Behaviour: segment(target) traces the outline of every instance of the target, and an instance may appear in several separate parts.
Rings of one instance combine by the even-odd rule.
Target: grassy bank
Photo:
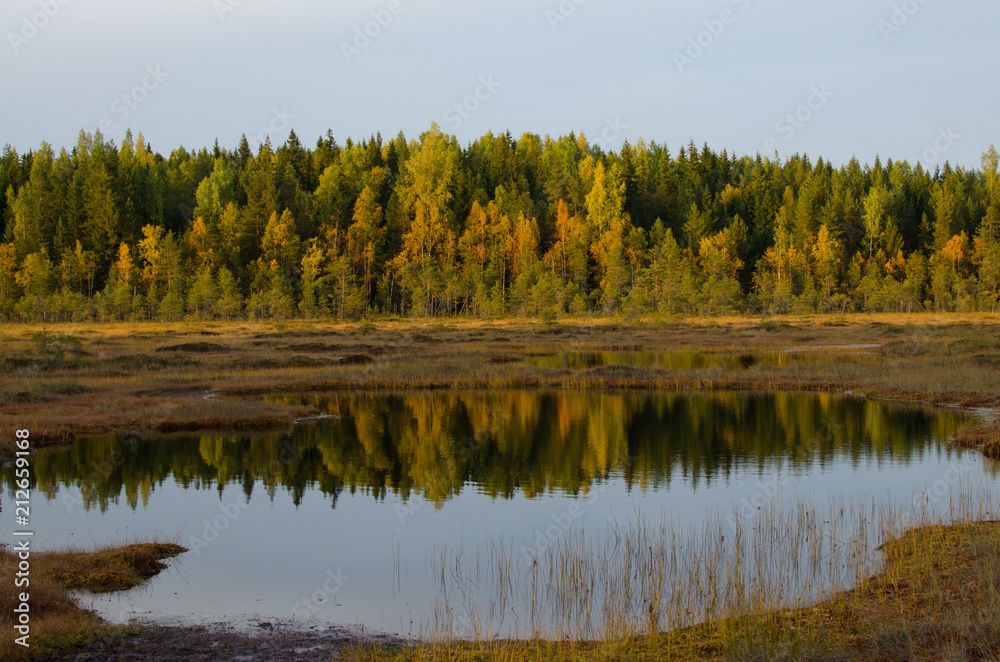
[[[981,452],[986,456],[995,460],[1000,460],[1000,426],[995,424],[981,427],[962,430],[955,438],[954,443],[961,446],[975,449]]]
[[[77,606],[70,595],[69,590],[105,592],[128,589],[140,584],[166,567],[162,560],[179,554],[187,550],[175,544],[148,543],[102,548],[87,552],[76,550],[34,553],[30,557],[30,586],[17,589],[12,581],[5,581],[0,588],[0,628],[5,633],[0,642],[0,659],[13,661],[61,659],[97,637],[113,637],[122,629],[108,625],[95,615]],[[19,605],[18,595],[22,590],[30,593],[30,647],[26,649],[14,642],[15,608]],[[8,550],[0,551],[0,575],[12,579],[18,570],[19,558]]]
[[[879,315],[754,319],[612,321],[575,319],[552,324],[528,321],[385,321],[361,323],[67,325],[49,329],[32,326],[5,327],[0,334],[0,439],[11,440],[13,428],[28,428],[34,443],[62,443],[82,434],[127,427],[146,431],[275,429],[316,413],[315,408],[263,401],[263,393],[288,390],[474,388],[831,390],[988,409],[1000,406],[1000,319],[990,316]],[[876,537],[851,538],[858,555],[845,561],[858,583],[815,604],[801,593],[787,607],[766,598],[774,587],[758,581],[756,594],[728,598],[716,612],[655,595],[675,615],[652,635],[624,625],[595,641],[506,641],[484,636],[477,641],[358,647],[343,652],[346,659],[441,660],[629,659],[726,660],[940,660],[993,659],[1000,655],[997,578],[1000,573],[1000,526],[978,514],[948,526],[924,522],[889,534],[878,564],[872,565]],[[56,659],[91,640],[121,633],[73,604],[68,589],[115,590],[133,585],[156,570],[159,559],[182,551],[174,546],[134,546],[124,549],[35,555],[32,568],[32,653],[38,659]],[[723,555],[672,570],[692,569],[679,595],[733,586],[733,562]],[[617,362],[615,353],[682,351],[749,359],[672,365]],[[1000,429],[987,426],[964,430],[954,441],[1000,458]],[[615,562],[612,552],[583,553],[548,560],[549,567],[578,573],[585,558]],[[611,354],[604,364],[575,367],[556,360],[563,351]],[[829,532],[810,544],[808,525],[802,524],[802,555],[819,551],[834,538]],[[12,587],[0,591],[1,620],[13,614]],[[664,566],[644,565],[638,564],[619,572],[666,573]],[[0,643],[0,659],[24,653],[7,640]],[[608,617],[644,606],[629,605],[617,611],[613,600],[602,603]],[[7,552],[0,559],[6,577],[12,574],[15,561]],[[590,566],[587,576],[597,583],[602,568]],[[786,518],[763,522],[784,531]],[[793,584],[786,584],[776,594],[794,595]],[[0,441],[0,452],[11,452],[10,441]],[[761,564],[775,552],[756,552]],[[696,549],[723,550],[707,544]]]
[[[876,396],[985,407],[1000,403],[1000,318],[983,315],[882,315],[874,316],[816,316],[765,321],[750,318],[614,321],[569,319],[558,322],[449,320],[446,324],[419,320],[348,324],[290,322],[286,324],[218,323],[67,325],[45,330],[37,326],[7,326],[0,335],[0,425],[4,430],[28,427],[35,442],[69,440],[75,435],[128,427],[157,431],[208,429],[273,429],[315,412],[308,408],[261,402],[255,395],[278,390],[450,388],[781,389],[850,390]],[[681,350],[752,357],[735,365],[706,367],[610,366],[572,369],[537,360],[569,350],[583,352],[664,352]],[[805,352],[813,359],[754,362],[753,355],[795,355]]]
[[[929,525],[912,530],[884,544],[884,569],[852,588],[814,605],[790,609],[760,610],[736,618],[726,618],[670,632],[609,638],[600,641],[490,640],[387,646],[358,646],[343,653],[340,658],[357,662],[380,660],[406,662],[507,660],[513,662],[533,660],[715,660],[723,662],[766,660],[884,661],[953,661],[997,659],[1000,654],[1000,557],[1000,522],[969,522],[951,526]]]

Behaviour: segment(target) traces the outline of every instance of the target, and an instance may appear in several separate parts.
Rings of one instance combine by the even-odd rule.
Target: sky
[[[986,0],[847,0],[820,3],[788,0],[709,0],[692,2],[619,0],[4,0],[0,9],[0,142],[24,151],[45,143],[72,147],[81,128],[120,142],[129,128],[165,155],[177,147],[236,146],[244,133],[252,144],[284,142],[292,128],[308,147],[329,130],[339,142],[380,134],[415,139],[435,122],[465,145],[489,131],[561,136],[575,131],[609,151],[645,138],[676,150],[690,141],[729,153],[822,157],[839,166],[856,156],[863,164],[888,159],[976,168],[987,147],[999,143],[1000,71],[1000,3]]]

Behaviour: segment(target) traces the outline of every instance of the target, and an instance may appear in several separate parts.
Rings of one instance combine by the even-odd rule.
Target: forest
[[[0,318],[9,321],[307,319],[357,320],[369,316],[424,316],[533,317],[550,321],[566,315],[701,315],[836,312],[996,311],[1000,297],[1000,191],[997,150],[988,148],[977,171],[944,165],[931,172],[903,161],[834,164],[807,156],[738,156],[690,143],[673,153],[664,145],[641,140],[610,153],[576,133],[557,138],[488,133],[466,147],[434,125],[416,140],[372,138],[339,144],[330,131],[308,150],[293,131],[277,149],[268,140],[254,152],[244,136],[235,150],[176,148],[166,158],[129,131],[121,144],[81,130],[76,146],[57,152],[48,143],[22,155],[8,145],[0,158]]]

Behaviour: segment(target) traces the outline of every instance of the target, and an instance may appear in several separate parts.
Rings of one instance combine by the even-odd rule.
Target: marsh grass
[[[35,441],[70,439],[73,435],[137,426],[163,430],[280,427],[302,416],[304,412],[281,406],[259,415],[253,406],[237,407],[219,398],[208,405],[194,403],[203,389],[222,394],[251,395],[274,391],[335,390],[539,388],[697,390],[776,390],[799,389],[846,390],[877,396],[976,406],[995,406],[1000,400],[994,357],[1000,356],[1000,324],[993,315],[854,315],[792,317],[762,322],[755,318],[614,320],[578,318],[546,321],[453,319],[444,324],[423,320],[388,320],[360,325],[295,320],[284,323],[69,324],[52,331],[29,325],[6,326],[0,333],[0,421],[31,427]],[[667,369],[629,365],[575,370],[532,366],[524,357],[569,348],[581,351],[621,350],[651,352],[684,350],[737,356],[802,350],[821,345],[880,344],[877,360],[858,361],[841,353],[778,366],[736,362],[731,368]],[[9,453],[9,444],[0,440],[0,452]]]
[[[975,449],[981,452],[986,456],[994,460],[1000,460],[1000,425],[995,423],[990,426],[965,428],[955,435],[954,443],[961,446]]]
[[[30,558],[30,587],[16,588],[12,579],[0,584],[0,628],[6,633],[0,640],[0,659],[13,661],[64,659],[80,646],[99,636],[112,636],[121,629],[108,626],[94,614],[78,607],[70,595],[70,590],[104,592],[128,589],[140,584],[166,567],[162,560],[175,556],[187,550],[177,544],[158,542],[99,548],[92,551],[71,550],[33,553]],[[14,609],[18,603],[18,592],[30,590],[30,649],[14,644]],[[8,550],[0,551],[0,576],[13,579],[20,560]]]
[[[516,541],[496,537],[476,551],[437,549],[429,565],[440,583],[435,617],[418,635],[425,643],[389,650],[376,645],[354,648],[344,659],[438,660],[649,659],[704,660],[880,660],[993,659],[1000,651],[1000,627],[995,616],[1000,605],[1000,524],[994,522],[1000,503],[987,485],[962,484],[936,509],[925,504],[837,500],[819,505],[808,500],[771,501],[751,520],[719,515],[700,522],[652,521],[640,516],[595,539],[582,531],[570,532],[548,549],[525,554]]]
[[[633,659],[724,660],[990,659],[1000,652],[1000,628],[995,615],[1000,607],[1000,524],[994,521],[1000,505],[988,484],[965,481],[936,504],[918,496],[910,503],[837,499],[819,504],[808,499],[771,500],[750,519],[744,514],[717,515],[698,522],[654,520],[639,515],[595,539],[583,531],[571,531],[543,550],[523,548],[518,541],[498,537],[474,550],[435,550],[429,566],[440,584],[435,616],[418,634],[423,643],[389,651],[375,646],[354,648],[345,659],[442,660]]]
[[[316,322],[204,324],[68,325],[46,336],[35,326],[5,327],[0,334],[0,420],[6,428],[30,428],[36,444],[124,426],[167,430],[275,427],[314,412],[310,408],[243,397],[272,391],[340,389],[489,388],[849,390],[874,396],[983,407],[1000,404],[1000,380],[996,379],[1000,323],[989,315],[850,315],[757,320],[748,318],[643,320],[560,319],[557,324],[526,320],[452,320],[446,325],[417,320],[389,320],[359,325]],[[606,538],[570,537],[536,555],[529,567],[514,540],[495,539],[481,552],[441,550],[432,562],[442,578],[436,618],[422,630],[429,643],[396,648],[362,647],[344,654],[347,659],[453,660],[604,659],[829,660],[994,659],[1000,656],[999,612],[1000,526],[985,521],[997,512],[990,494],[955,498],[944,515],[884,504],[771,505],[750,523],[719,518],[698,523],[627,521]],[[693,370],[616,367],[596,370],[539,369],[518,361],[490,362],[490,356],[517,358],[563,346],[588,351],[611,347],[639,351],[688,350],[739,355],[853,343],[880,343],[878,361],[852,361],[836,355],[806,364]],[[78,569],[45,574],[45,555],[37,556],[36,654],[57,657],[105,626],[69,601],[65,583],[87,576],[92,587],[114,583],[110,569],[97,581],[79,554],[60,561]],[[997,457],[997,431],[975,428],[956,438]],[[96,569],[143,563],[127,556],[92,561]],[[1,619],[10,617],[9,596],[0,590]],[[1,434],[0,453],[10,453],[12,434]],[[6,638],[0,645],[1,659],[14,655]],[[483,602],[482,585],[495,587]],[[8,577],[9,553],[0,558]]]

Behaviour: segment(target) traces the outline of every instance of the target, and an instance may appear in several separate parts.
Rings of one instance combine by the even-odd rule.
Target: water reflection
[[[608,631],[604,621],[578,620],[580,613],[651,614],[645,592],[671,589],[688,616],[660,613],[661,626],[679,626],[714,614],[684,582],[609,583],[608,577],[628,578],[638,557],[619,554],[620,527],[637,515],[653,526],[635,537],[635,550],[664,549],[651,573],[701,578],[698,568],[733,570],[733,553],[770,571],[770,561],[782,561],[788,573],[753,579],[768,591],[778,585],[808,594],[845,571],[832,541],[849,539],[840,533],[800,526],[804,548],[766,546],[802,514],[797,499],[809,504],[810,524],[845,501],[869,505],[893,500],[914,511],[948,506],[949,475],[973,479],[996,473],[996,464],[948,445],[945,439],[967,420],[965,412],[818,393],[628,393],[548,390],[271,395],[267,399],[312,403],[328,416],[273,435],[197,435],[149,438],[120,434],[81,439],[69,447],[41,449],[32,455],[36,488],[48,497],[34,499],[31,518],[42,548],[173,536],[191,549],[145,587],[120,594],[84,598],[84,603],[115,623],[136,616],[182,624],[293,619],[304,626],[353,624],[406,635],[441,631],[464,635],[459,627],[483,616],[488,633],[584,636]],[[598,589],[568,594],[543,587],[550,570],[566,566],[564,552],[578,560]],[[331,574],[350,576],[333,599],[302,608]],[[441,567],[468,569],[442,582]],[[0,480],[12,490],[13,468],[3,468]],[[712,521],[728,527],[723,538],[710,530]],[[745,551],[720,543],[742,539]],[[732,524],[744,526],[745,536],[732,536]],[[842,520],[878,522],[869,514]],[[509,587],[538,587],[523,595]],[[567,598],[586,612],[565,608]],[[494,608],[507,616],[493,620]]]
[[[255,489],[288,491],[297,506],[307,491],[318,490],[335,506],[343,492],[362,492],[382,500],[390,493],[405,499],[417,495],[440,506],[469,487],[492,498],[510,499],[519,493],[531,498],[554,492],[577,496],[608,480],[621,480],[628,490],[666,488],[679,477],[694,490],[742,473],[759,474],[784,469],[800,473],[808,468],[888,461],[904,464],[934,449],[967,418],[964,412],[885,403],[862,398],[808,393],[629,393],[514,391],[506,392],[419,392],[394,394],[344,393],[271,397],[287,402],[310,402],[332,417],[297,425],[291,433],[268,436],[204,435],[145,439],[123,433],[83,439],[69,447],[36,451],[33,466],[38,489],[54,499],[61,487],[78,486],[85,509],[106,510],[123,496],[131,509],[147,505],[159,486],[170,479],[183,488],[204,489],[238,485],[248,499]],[[13,470],[8,467],[2,475],[9,486]]]
[[[602,351],[580,350],[529,353],[524,362],[537,367],[577,370],[590,369],[608,366],[624,366],[640,368],[656,368],[670,370],[744,370],[757,366],[773,368],[784,368],[797,365],[837,362],[878,362],[881,358],[877,352],[879,345],[847,345],[837,346],[804,347],[793,351],[745,353],[709,353],[698,351]]]

